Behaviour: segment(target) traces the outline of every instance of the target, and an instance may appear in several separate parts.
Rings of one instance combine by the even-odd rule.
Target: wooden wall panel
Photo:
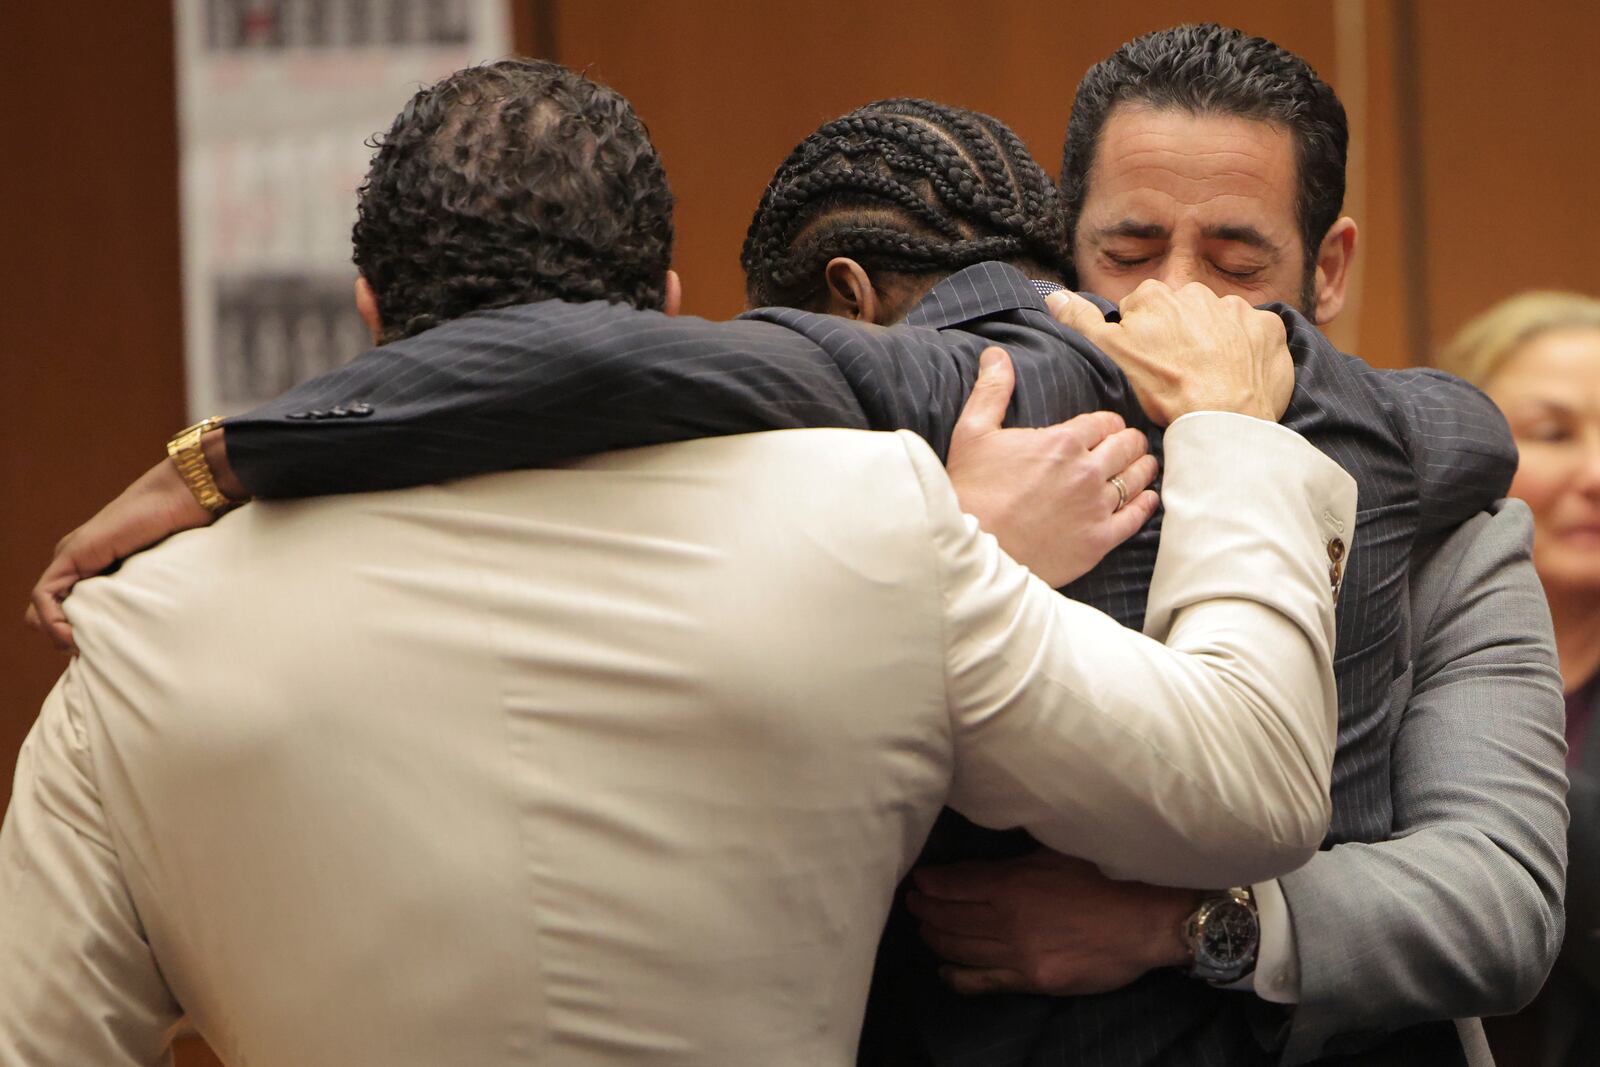
[[[171,7],[165,4],[97,4],[91,18],[73,4],[0,3],[0,98],[6,99],[5,164],[0,169],[5,255],[1,256],[0,371],[7,418],[0,422],[0,701],[0,807],[9,799],[15,753],[43,698],[67,662],[20,622],[27,592],[60,538],[162,455],[162,442],[184,419],[179,275],[176,106]]]
[[[1404,205],[1408,172],[1403,133],[1397,117],[1401,109],[1401,55],[1393,4],[1360,0],[1338,0],[1339,13],[1359,19],[1356,42],[1341,40],[1340,65],[1360,78],[1338,78],[1332,82],[1344,101],[1352,128],[1345,211],[1359,222],[1356,267],[1346,308],[1327,332],[1344,350],[1356,352],[1376,365],[1395,367],[1412,363],[1404,263],[1407,235]]]
[[[1501,297],[1529,288],[1565,288],[1600,295],[1600,72],[1595,65],[1595,49],[1600,40],[1600,5],[1586,0],[1556,0],[1512,13],[1497,0],[1456,0],[1418,4],[1417,24],[1427,286],[1429,294],[1428,334],[1435,349],[1470,317]]]
[[[1329,73],[1334,69],[1334,15],[1330,3],[1158,1],[1135,6],[1095,3],[973,5],[965,0],[926,0],[915,5],[865,5],[836,0],[750,4],[736,0],[670,5],[641,1],[600,3],[557,1],[554,57],[618,88],[634,102],[662,152],[679,203],[676,266],[685,279],[687,311],[713,317],[732,315],[742,307],[743,286],[737,260],[745,229],[763,188],[788,151],[821,123],[872,99],[897,95],[925,96],[993,113],[1015,128],[1048,171],[1055,175],[1073,91],[1086,68],[1132,35],[1184,21],[1217,18],[1272,37]]]
[[[0,809],[9,801],[16,753],[44,697],[67,661],[19,623],[25,596],[56,540],[160,457],[162,442],[184,419],[178,211],[177,117],[171,4],[98,4],[90,21],[72,5],[0,4],[0,96],[7,100],[7,162],[0,172],[6,253],[0,260],[0,290],[9,294],[0,322],[0,372],[8,417],[0,424],[0,707]],[[179,1041],[176,1067],[219,1067],[219,1062],[198,1038]]]
[[[1510,26],[1495,0],[1334,0],[1301,4],[1164,0],[1130,9],[1107,4],[995,5],[977,19],[969,2],[931,0],[910,10],[890,5],[863,7],[836,0],[754,6],[729,0],[673,7],[639,2],[587,3],[548,3],[556,57],[615,85],[635,102],[661,148],[680,205],[677,267],[685,277],[687,310],[718,318],[738,311],[743,294],[737,252],[760,191],[789,148],[819,123],[871,98],[900,94],[925,95],[994,113],[1015,127],[1053,174],[1073,90],[1085,67],[1137,33],[1186,20],[1214,18],[1272,38],[1307,58],[1345,97],[1353,123],[1350,211],[1361,225],[1360,272],[1350,308],[1330,330],[1335,340],[1383,366],[1425,361],[1428,349],[1484,303],[1519,288],[1548,284],[1600,292],[1600,217],[1591,188],[1600,164],[1600,81],[1586,53],[1600,36],[1600,6],[1578,0],[1549,3]],[[1414,90],[1415,130],[1407,126],[1407,88]]]

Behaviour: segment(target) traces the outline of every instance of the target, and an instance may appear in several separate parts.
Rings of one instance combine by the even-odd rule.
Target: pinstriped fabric
[[[1092,409],[1110,408],[1147,433],[1158,456],[1162,436],[1132,400],[1124,377],[1105,356],[1048,317],[1039,291],[1012,267],[990,263],[967,268],[936,285],[899,328],[881,330],[791,309],[760,309],[732,323],[711,323],[607,305],[540,304],[476,314],[378,350],[227,425],[229,456],[245,484],[264,497],[385,488],[550,462],[592,452],[696,437],[810,425],[914,430],[943,456],[986,344],[1005,344],[1018,370],[1010,424],[1043,426]],[[1300,315],[1281,306],[1298,370],[1286,421],[1357,478],[1361,506],[1338,609],[1340,720],[1329,843],[1384,840],[1392,827],[1389,692],[1406,667],[1405,580],[1414,543],[1456,524],[1505,493],[1516,457],[1503,421],[1488,399],[1458,380],[1432,371],[1380,372],[1338,352]],[[1116,994],[1070,999],[1015,997],[962,1000],[944,992],[902,912],[886,934],[864,1041],[864,1062],[919,1062],[913,1025],[940,1064],[1240,1064],[1263,1056],[1254,1035],[1271,1006],[1168,974],[1153,975]],[[1064,592],[1139,627],[1159,536],[1160,516]],[[1009,855],[1031,846],[1024,835],[981,831],[946,813],[928,844],[929,861]],[[329,418],[325,412],[361,401],[375,409],[369,419]]]

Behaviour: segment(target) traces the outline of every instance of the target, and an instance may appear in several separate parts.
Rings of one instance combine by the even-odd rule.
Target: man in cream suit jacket
[[[394,493],[256,506],[131,560],[119,575],[84,584],[71,602],[81,653],[51,696],[23,753],[0,854],[0,1064],[158,1064],[183,1013],[228,1062],[263,1064],[844,1064],[852,1061],[877,939],[894,889],[945,800],[986,825],[1019,825],[1124,877],[1221,885],[1277,875],[1307,859],[1325,829],[1334,709],[1325,541],[1353,522],[1354,489],[1342,471],[1286,429],[1239,415],[1193,414],[1168,432],[1167,518],[1150,619],[1168,649],[1052,592],[962,516],[942,467],[917,437],[816,430],[697,442],[597,458],[564,470],[500,475]]]
[[[914,436],[816,430],[704,441],[599,457],[572,466],[389,493],[249,507],[208,530],[182,535],[75,593],[70,606],[81,652],[49,698],[22,754],[0,851],[0,1065],[160,1063],[184,1014],[229,1063],[845,1064],[853,1058],[874,948],[893,891],[944,802],[989,826],[1016,826],[1119,877],[1223,886],[1274,876],[1305,862],[1326,830],[1335,709],[1328,551],[1354,524],[1354,482],[1296,435],[1263,419],[1215,411],[1182,416],[1168,429],[1163,543],[1143,636],[1056,594],[975,527],[930,449]],[[1213,406],[1273,416],[1286,403],[1288,358],[1276,317],[1212,304],[1190,308],[1216,334],[1232,322],[1238,349],[1173,351],[1168,361],[1212,366],[1208,382],[1173,399],[1175,414]],[[535,65],[543,105],[597,109],[637,142],[643,129],[599,86]],[[454,131],[449,106],[425,89],[383,149],[403,152],[406,121]],[[993,431],[972,447],[1044,444],[1052,431]],[[617,179],[604,138],[586,173],[597,187]],[[1059,518],[1033,495],[1035,535]],[[1268,380],[1272,396],[1227,385]]]

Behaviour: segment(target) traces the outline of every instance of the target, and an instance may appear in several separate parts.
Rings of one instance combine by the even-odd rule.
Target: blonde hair
[[[1468,322],[1439,354],[1436,362],[1439,367],[1481,387],[1500,370],[1507,357],[1534,337],[1553,330],[1577,327],[1600,329],[1600,300],[1577,293],[1552,291],[1532,291],[1506,299]]]

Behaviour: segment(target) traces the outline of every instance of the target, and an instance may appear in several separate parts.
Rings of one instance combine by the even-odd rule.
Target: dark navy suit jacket
[[[760,309],[727,324],[671,317],[616,305],[546,302],[471,315],[374,351],[226,425],[229,457],[245,486],[265,498],[388,488],[545,463],[595,452],[706,436],[811,426],[914,430],[943,455],[987,344],[1007,346],[1018,380],[1007,423],[1040,427],[1090,410],[1111,409],[1147,433],[1159,458],[1162,434],[1140,410],[1120,369],[1079,335],[1056,324],[1025,277],[1009,266],[986,262],[938,283],[899,326],[885,329],[791,309]],[[1486,397],[1460,380],[1433,370],[1380,371],[1337,351],[1299,313],[1275,304],[1288,330],[1298,380],[1285,421],[1343,466],[1359,483],[1358,520],[1338,607],[1339,742],[1333,777],[1334,815],[1328,842],[1385,840],[1392,829],[1389,690],[1407,667],[1407,567],[1415,545],[1449,529],[1505,494],[1517,457],[1503,419]],[[919,1042],[936,1063],[1242,1063],[1269,1059],[1260,1042],[1262,1002],[1164,971],[1110,995],[1079,998],[1001,997],[962,1000],[944,991],[900,911],[886,936],[863,1047],[864,1062],[920,1062]],[[1159,516],[1065,592],[1137,628],[1159,539]],[[1007,855],[1031,846],[1023,835],[983,832],[947,812],[928,843],[928,860]]]

